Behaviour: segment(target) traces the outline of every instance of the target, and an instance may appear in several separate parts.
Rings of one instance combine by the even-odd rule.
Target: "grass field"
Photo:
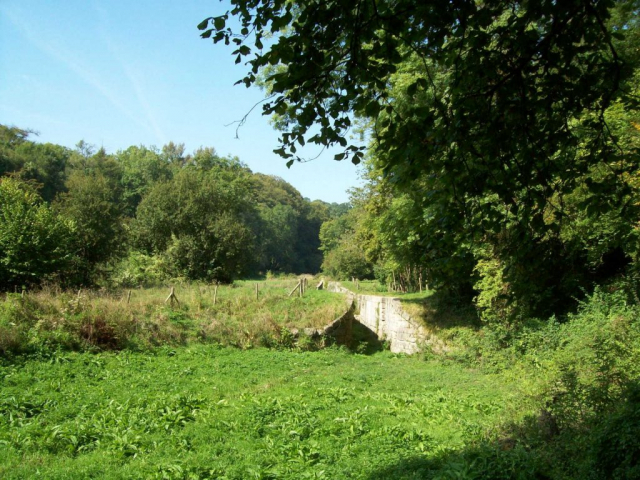
[[[457,365],[379,353],[368,357],[333,348],[315,352],[278,351],[265,349],[242,350],[199,344],[188,348],[160,348],[151,353],[65,353],[44,361],[28,361],[0,368],[0,479],[46,478],[271,479],[327,478],[344,479],[473,478],[458,475],[465,467],[459,456],[480,448],[499,451],[499,427],[508,420],[518,420],[528,413],[520,397],[520,379],[484,374]],[[511,457],[504,467],[508,476],[518,466]]]
[[[345,296],[311,289],[303,298],[286,296],[295,281],[288,279],[260,283],[257,300],[253,281],[220,288],[214,305],[211,287],[194,285],[175,288],[181,305],[164,305],[166,289],[137,290],[128,297],[101,292],[12,294],[0,303],[0,478],[23,479],[137,478],[142,479],[360,479],[364,480],[559,479],[587,480],[640,478],[640,306],[628,302],[623,292],[596,292],[562,321],[532,319],[515,330],[472,323],[465,309],[432,293],[421,297],[401,297],[450,348],[408,357],[384,351],[365,355],[334,347],[311,352],[317,345],[294,342],[288,328],[321,323],[345,311]],[[374,352],[359,345],[355,352]]]

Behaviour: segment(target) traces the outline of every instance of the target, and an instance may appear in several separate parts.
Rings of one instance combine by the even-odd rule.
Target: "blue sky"
[[[236,155],[254,171],[280,176],[296,187],[306,197],[341,203],[348,199],[347,189],[360,184],[357,168],[348,162],[335,162],[327,151],[314,161],[286,168],[285,161],[271,152],[277,145],[278,134],[258,107],[249,117],[237,140],[235,125],[225,126],[243,117],[264,96],[259,89],[232,85],[245,73],[246,67],[235,65],[230,48],[200,38],[196,25],[205,18],[225,13],[227,4],[216,0],[166,1],[131,0],[89,1],[0,0],[0,123],[39,131],[38,141],[55,143],[71,147],[81,140],[113,152],[134,145],[161,146],[170,141],[184,144],[189,152],[201,146],[214,146],[220,155]],[[320,151],[311,145],[303,154],[310,159]]]

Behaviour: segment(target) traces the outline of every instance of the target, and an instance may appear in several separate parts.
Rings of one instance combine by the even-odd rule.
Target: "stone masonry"
[[[371,295],[356,295],[335,282],[330,282],[327,288],[331,291],[344,293],[354,298],[359,308],[359,314],[354,318],[375,333],[381,341],[389,341],[391,352],[398,353],[413,354],[419,352],[425,344],[429,342],[431,335],[419,322],[413,319],[404,311],[399,298]]]

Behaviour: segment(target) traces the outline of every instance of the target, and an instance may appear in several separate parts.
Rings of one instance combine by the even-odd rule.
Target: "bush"
[[[166,270],[167,268],[163,257],[147,255],[143,253],[135,251],[130,251],[128,255],[115,265],[109,278],[109,285],[116,288],[127,288],[157,285],[167,278]]]
[[[534,320],[508,327],[499,322],[488,325],[478,334],[461,328],[456,343],[462,346],[453,356],[470,363],[478,363],[502,370],[515,366],[518,372],[529,372],[532,378],[531,393],[542,406],[539,417],[531,419],[528,425],[515,428],[517,438],[537,451],[536,455],[546,463],[552,478],[602,478],[615,479],[640,478],[640,373],[640,305],[630,304],[628,294],[622,289],[610,292],[598,288],[580,304],[577,311],[559,322],[554,316],[546,322]]]
[[[362,247],[355,238],[350,237],[344,240],[334,249],[326,253],[322,265],[323,272],[332,277],[340,279],[347,279],[354,277],[361,279],[367,278],[371,278],[373,274],[373,268],[370,262],[366,258]]]
[[[626,393],[626,397],[619,408],[603,419],[594,436],[592,453],[593,457],[593,470],[598,478],[625,479],[640,478],[640,386],[635,382]]]

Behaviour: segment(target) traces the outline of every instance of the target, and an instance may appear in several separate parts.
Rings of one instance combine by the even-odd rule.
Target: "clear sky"
[[[235,125],[225,126],[243,117],[264,96],[259,89],[232,85],[245,73],[246,67],[235,65],[230,48],[201,39],[196,26],[203,18],[223,14],[228,4],[215,0],[94,0],[0,0],[0,123],[36,130],[40,134],[37,140],[73,147],[80,139],[114,153],[131,145],[161,146],[170,141],[184,143],[188,153],[201,146],[214,146],[220,155],[236,155],[254,171],[280,176],[293,185],[306,197],[341,203],[348,199],[347,189],[359,184],[358,169],[349,162],[335,162],[327,151],[316,160],[286,168],[285,161],[271,152],[278,146],[278,135],[258,108],[250,115],[237,140]],[[310,147],[302,154],[309,158],[315,157],[320,150]]]

